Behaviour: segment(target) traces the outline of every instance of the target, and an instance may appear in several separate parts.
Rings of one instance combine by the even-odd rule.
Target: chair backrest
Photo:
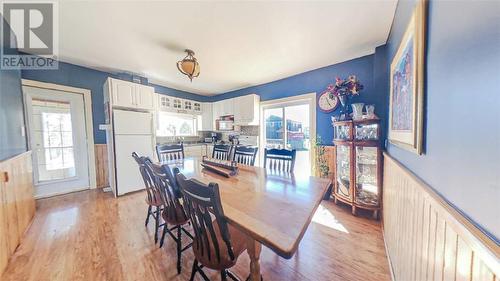
[[[212,155],[212,158],[215,158],[221,160],[230,160],[231,145],[217,144],[213,146],[214,147]]]
[[[149,158],[145,157],[140,157],[136,152],[132,152],[132,156],[137,163],[139,167],[139,170],[143,179],[144,183],[146,189],[148,202],[157,202],[162,199],[161,198],[157,198],[160,196],[159,192],[156,192],[156,187],[154,183],[154,177],[149,173],[148,172],[146,166],[146,162],[150,162]]]
[[[208,186],[194,179],[187,180],[184,175],[179,173],[173,170],[183,196],[185,210],[192,224],[195,235],[193,245],[198,250],[194,251],[199,253],[210,261],[216,258],[216,262],[220,262],[222,256],[227,254],[232,261],[236,258],[231,244],[227,221],[225,219],[220,197],[218,184],[211,182]],[[216,226],[225,245],[219,245],[219,241],[216,237]],[[213,224],[211,213],[215,216],[216,225]]]
[[[235,154],[234,152],[233,160],[237,162],[245,165],[254,166],[255,161],[257,152],[258,151],[258,147],[248,146],[237,146],[235,149]]]
[[[161,144],[156,146],[156,151],[158,159],[160,162],[172,160],[182,159],[185,157],[184,154],[184,150],[183,143],[179,143],[181,144]]]
[[[264,158],[264,168],[269,168],[274,170],[278,170],[288,172],[294,172],[294,167],[296,156],[296,149],[291,150],[285,149],[265,149]]]
[[[167,222],[171,223],[178,222],[186,218],[182,204],[181,204],[173,183],[175,180],[170,172],[170,168],[165,165],[158,165],[151,162],[146,162],[146,170],[154,176],[155,180],[155,184],[161,195],[161,199],[164,206],[164,212],[167,216]]]

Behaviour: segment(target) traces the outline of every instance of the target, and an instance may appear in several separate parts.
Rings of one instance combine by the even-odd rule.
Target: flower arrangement
[[[339,97],[350,97],[359,95],[359,92],[364,88],[355,75],[351,75],[346,79],[342,79],[336,76],[336,83],[328,85],[327,90],[330,94],[330,98]]]

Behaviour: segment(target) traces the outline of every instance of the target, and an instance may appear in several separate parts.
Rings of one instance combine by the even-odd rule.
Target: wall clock
[[[335,96],[334,95],[332,99],[330,96],[330,92],[326,91],[319,96],[318,101],[318,105],[320,109],[324,112],[331,112],[335,110],[338,105],[339,101],[337,97]]]

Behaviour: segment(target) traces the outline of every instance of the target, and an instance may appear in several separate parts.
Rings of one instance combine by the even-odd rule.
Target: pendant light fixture
[[[182,60],[177,62],[177,67],[181,73],[188,76],[191,81],[192,82],[193,77],[198,77],[200,72],[200,68],[199,64],[194,56],[195,54],[192,50],[188,49],[186,49],[187,56],[183,59]]]

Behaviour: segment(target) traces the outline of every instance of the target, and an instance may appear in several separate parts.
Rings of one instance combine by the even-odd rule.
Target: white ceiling
[[[289,2],[278,1],[240,2],[226,1],[178,2],[154,1],[59,1],[59,54],[62,61],[68,62],[108,71],[128,71],[148,77],[151,82],[204,95],[211,95],[268,82],[325,66],[373,53],[375,47],[384,44],[387,38],[393,18],[397,0],[362,0],[314,2],[309,1]],[[176,62],[184,57],[185,47],[194,50],[201,67],[201,74],[191,82],[176,69]]]

